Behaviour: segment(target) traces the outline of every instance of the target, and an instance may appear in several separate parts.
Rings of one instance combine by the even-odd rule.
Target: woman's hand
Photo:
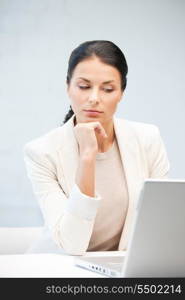
[[[83,156],[90,155],[96,155],[98,152],[98,144],[96,136],[96,134],[100,135],[103,138],[107,138],[107,135],[103,127],[100,122],[96,122],[78,123],[74,128],[74,130],[75,136],[78,142],[80,150],[80,155],[85,155]]]

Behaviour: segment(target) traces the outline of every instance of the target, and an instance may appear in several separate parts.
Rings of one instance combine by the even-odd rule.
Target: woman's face
[[[121,88],[121,80],[119,71],[114,67],[106,64],[100,61],[98,57],[92,57],[94,58],[87,59],[77,64],[75,68],[69,85],[67,89],[69,97],[71,102],[71,106],[76,116],[77,123],[81,122],[85,122],[100,121],[101,123],[105,123],[111,120],[116,110],[118,104],[121,99],[123,92]],[[99,112],[88,112],[88,110],[93,110]]]

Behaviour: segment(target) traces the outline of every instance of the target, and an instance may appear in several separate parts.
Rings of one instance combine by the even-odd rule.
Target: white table
[[[78,278],[76,277],[87,278],[102,278],[106,276],[86,270],[79,267],[75,266],[74,261],[74,256],[65,255],[57,254],[17,254],[15,255],[0,255],[0,278],[11,277],[15,278],[26,277],[39,277],[50,278],[55,277],[57,278],[62,277],[66,278],[71,277]],[[89,252],[84,256],[96,256],[101,253],[95,252]],[[110,256],[111,252],[114,255],[119,255],[119,251],[113,252],[108,251]],[[109,254],[106,252],[100,252],[102,253]]]

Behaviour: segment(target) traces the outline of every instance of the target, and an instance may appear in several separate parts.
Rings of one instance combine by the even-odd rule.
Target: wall
[[[0,226],[23,226],[40,225],[43,221],[37,203],[26,175],[22,154],[23,145],[30,140],[39,136],[60,125],[69,106],[65,83],[68,59],[72,50],[82,42],[95,39],[107,39],[116,43],[124,52],[129,65],[128,84],[123,100],[120,104],[116,116],[138,121],[158,124],[167,149],[171,165],[170,177],[179,178],[185,178],[185,141],[184,137],[185,119],[185,61],[184,57],[185,49],[185,40],[184,36],[185,28],[185,2],[181,0],[100,0],[53,0],[28,1],[22,0],[0,0],[0,94],[1,108],[0,113],[1,127],[0,163],[1,167],[0,184]]]

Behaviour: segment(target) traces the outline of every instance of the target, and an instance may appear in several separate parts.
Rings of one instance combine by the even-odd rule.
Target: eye
[[[80,89],[85,89],[89,88],[89,86],[79,86]]]
[[[113,89],[108,88],[104,88],[105,92],[109,93],[113,91]]]

